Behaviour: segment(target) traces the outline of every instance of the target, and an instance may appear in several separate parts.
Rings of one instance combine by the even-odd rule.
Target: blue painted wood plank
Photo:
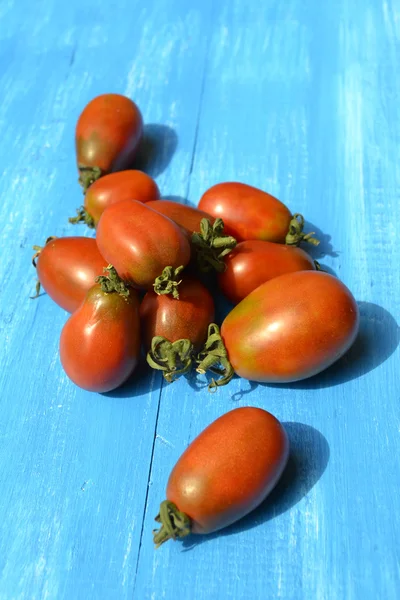
[[[235,379],[228,388],[210,396],[183,380],[163,389],[145,522],[134,598],[253,598],[318,599],[397,598],[399,593],[398,520],[400,471],[396,456],[399,449],[399,274],[399,250],[394,229],[398,211],[399,167],[399,125],[396,100],[400,86],[396,62],[400,44],[396,3],[364,2],[317,3],[304,1],[259,3],[238,1],[218,3],[205,81],[194,164],[190,183],[189,200],[195,204],[205,189],[218,181],[237,180],[259,186],[277,195],[295,211],[302,211],[323,242],[314,254],[328,268],[336,272],[352,290],[361,306],[361,330],[359,340],[343,361],[312,380],[285,386],[261,386]],[[229,409],[246,404],[262,406],[286,423],[292,444],[292,462],[279,489],[255,514],[220,534],[168,545],[154,552],[150,533],[171,467],[187,445],[210,421]]]
[[[201,82],[196,74],[204,69],[205,51],[202,34],[209,24],[210,3],[194,3],[189,9],[178,2],[166,1],[144,7],[137,3],[120,3],[99,9],[94,1],[81,6],[75,1],[60,7],[57,2],[48,1],[40,12],[27,2],[25,18],[21,21],[21,3],[2,4],[0,87],[4,92],[0,112],[2,177],[0,183],[2,230],[1,244],[0,387],[1,392],[0,459],[1,498],[0,503],[0,598],[131,598],[133,589],[160,392],[160,377],[144,371],[126,389],[105,395],[92,395],[76,388],[64,375],[58,357],[58,337],[67,316],[45,296],[34,302],[28,299],[36,282],[30,262],[33,244],[42,243],[48,235],[93,235],[82,227],[74,227],[66,220],[82,202],[74,160],[74,128],[79,112],[91,97],[106,90],[127,93],[141,106],[146,124],[146,150],[137,163],[152,174],[164,192],[185,195],[192,158]],[[188,85],[184,98],[180,89]]]

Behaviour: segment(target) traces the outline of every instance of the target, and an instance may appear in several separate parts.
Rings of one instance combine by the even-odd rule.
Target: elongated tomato
[[[165,267],[177,268],[186,265],[189,261],[191,252],[188,239],[176,223],[148,207],[147,205],[133,200],[127,200],[109,206],[103,213],[98,224],[96,235],[97,244],[101,254],[115,267],[119,275],[124,281],[143,288],[151,288],[154,282],[162,273]]]
[[[60,356],[62,365],[69,378],[77,385],[85,390],[97,392],[106,392],[116,388],[126,381],[133,372],[137,364],[140,351],[140,341],[139,300],[135,291],[131,289],[128,296],[124,297],[115,292],[107,293],[102,290],[100,285],[96,284],[89,291],[84,301],[72,315],[66,323],[62,331],[60,341]]]
[[[78,216],[68,220],[73,223],[85,222],[89,227],[96,227],[101,215],[108,206],[117,202],[127,200],[136,200],[144,203],[158,199],[160,195],[159,189],[156,183],[149,175],[138,170],[127,170],[109,174],[100,178],[91,185],[86,193],[83,207],[78,210]]]
[[[148,202],[148,206],[154,210],[166,216],[182,227],[187,233],[189,235],[200,231],[200,223],[203,218],[209,219],[211,226],[215,220],[210,214],[191,206],[172,201],[164,200],[156,200]]]
[[[266,282],[257,288],[234,308],[225,319],[221,328],[221,335],[234,371],[240,376],[250,380],[262,382],[288,382],[308,378],[325,369],[337,360],[350,348],[358,332],[359,314],[357,303],[348,288],[338,279],[328,274],[315,271],[300,271],[283,275]]]
[[[94,285],[96,277],[102,275],[107,263],[101,255],[94,239],[82,237],[66,237],[64,238],[49,238],[48,243],[36,253],[34,262],[36,266],[38,278],[41,285],[52,299],[60,306],[69,312],[74,312],[83,301],[89,289]]]
[[[287,243],[291,245],[298,245],[303,239],[318,245],[318,241],[313,239],[310,234],[302,234],[304,220],[301,215],[292,216],[287,206],[270,194],[252,186],[236,182],[228,182],[214,185],[205,192],[199,202],[199,209],[209,213],[215,217],[223,220],[225,227],[225,233],[234,237],[238,242],[248,240],[261,240],[279,243]]]
[[[162,503],[157,521],[163,526],[153,537],[157,547],[169,538],[182,537],[191,533],[203,534],[213,532],[227,526],[243,517],[258,506],[267,496],[277,483],[287,462],[289,451],[288,439],[285,430],[276,418],[265,410],[253,407],[241,407],[233,410],[223,415],[206,428],[190,445],[182,455],[171,472],[167,486],[167,501]]]
[[[96,97],[88,103],[82,112],[77,122],[75,135],[77,163],[80,175],[80,180],[85,190],[99,177],[110,172],[122,170],[130,166],[136,153],[143,134],[143,123],[142,116],[138,107],[131,99],[119,94],[104,94]]]
[[[219,286],[226,297],[233,303],[238,303],[263,283],[286,273],[304,270],[316,270],[315,264],[312,258],[300,248],[258,240],[249,240],[240,243],[226,256],[225,261],[226,269],[218,277]]]

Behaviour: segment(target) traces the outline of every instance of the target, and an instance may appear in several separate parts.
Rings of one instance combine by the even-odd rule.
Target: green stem
[[[181,266],[174,268],[171,266],[166,266],[163,270],[161,275],[157,277],[153,285],[154,290],[157,295],[171,294],[174,299],[179,299],[179,294],[178,287],[182,280],[178,278],[180,274],[183,270],[185,266]]]
[[[199,267],[202,272],[208,272],[214,270],[218,272],[222,272],[227,268],[223,259],[237,244],[236,240],[231,236],[223,235],[224,224],[221,218],[216,219],[212,227],[209,219],[203,218],[200,223],[200,232],[194,232],[192,235],[192,245],[195,251]]]
[[[190,371],[193,361],[194,349],[193,345],[189,339],[182,339],[172,342],[161,336],[154,336],[151,343],[151,348],[147,354],[146,359],[151,368],[163,371],[163,375],[167,382],[173,382],[177,377]]]
[[[84,223],[90,228],[95,228],[95,223],[93,218],[86,210],[84,206],[82,206],[76,211],[78,216],[69,218],[69,222],[73,224]]]
[[[289,230],[286,236],[285,241],[286,245],[291,245],[298,246],[302,242],[307,242],[317,247],[320,243],[318,239],[312,237],[316,232],[311,232],[304,235],[303,231],[305,221],[304,218],[301,214],[297,213],[292,216],[289,226]]]
[[[208,387],[209,391],[216,390],[216,388],[228,384],[234,376],[234,370],[229,360],[226,348],[220,334],[218,326],[213,322],[208,329],[208,338],[203,348],[197,356],[196,360],[198,364],[197,372],[203,374],[209,371],[223,376],[215,381],[214,377]],[[216,368],[218,364],[222,368]]]
[[[102,291],[106,293],[112,293],[116,292],[123,297],[128,297],[130,293],[129,287],[119,276],[116,270],[112,265],[109,265],[102,270],[107,274],[100,276],[96,277],[95,282],[96,283],[100,284]]]
[[[177,540],[175,539],[185,537],[191,533],[191,520],[186,514],[180,511],[174,503],[166,500],[160,504],[160,512],[154,520],[162,525],[158,530],[153,530],[153,540],[157,549],[165,542],[170,539]]]
[[[78,181],[83,188],[83,193],[85,194],[88,188],[98,179],[103,175],[101,168],[96,166],[90,167],[82,165],[78,165],[79,173],[79,177]]]

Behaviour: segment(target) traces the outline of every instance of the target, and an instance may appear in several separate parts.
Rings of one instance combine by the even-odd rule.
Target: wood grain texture
[[[400,386],[399,379],[400,251],[397,239],[400,179],[400,121],[398,117],[400,29],[399,4],[394,0],[341,0],[337,2],[229,0],[153,0],[99,4],[44,0],[39,11],[33,2],[11,0],[0,3],[0,135],[0,218],[3,223],[0,250],[0,599],[212,599],[216,598],[308,600],[399,598],[400,588],[399,516]],[[44,295],[31,302],[35,274],[29,266],[33,246],[51,235],[92,234],[66,220],[81,202],[74,159],[73,135],[76,118],[88,99],[107,90],[126,93],[141,106],[146,124],[146,143],[137,165],[155,176],[163,194],[195,205],[206,187],[223,180],[238,180],[267,189],[304,216],[323,242],[312,254],[351,288],[361,307],[361,332],[353,348],[338,364],[311,380],[284,386],[257,385],[236,378],[213,396],[207,392],[205,379],[184,378],[168,386],[146,370],[121,390],[101,396],[77,389],[64,375],[58,359],[58,337],[67,316]],[[228,410],[244,404],[265,407],[285,423],[292,447],[291,460],[280,484],[262,507],[225,531],[153,549],[151,532],[171,467],[190,441],[211,421]]]

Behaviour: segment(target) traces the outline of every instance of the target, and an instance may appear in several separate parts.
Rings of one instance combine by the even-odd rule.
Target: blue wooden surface
[[[400,415],[399,351],[400,288],[398,235],[400,175],[399,63],[400,49],[400,7],[396,0],[281,1],[237,0],[171,0],[98,2],[5,0],[0,3],[0,212],[2,227],[0,256],[0,599],[218,599],[397,599],[400,595],[399,555]],[[206,187],[223,180],[239,180],[261,187],[280,197],[295,212],[302,212],[323,241],[313,255],[345,281],[361,304],[361,333],[354,347],[338,364],[312,380],[284,386],[261,386],[237,379],[214,395],[207,394],[204,380],[182,380],[165,387],[159,376],[143,371],[131,385],[105,395],[89,394],[75,387],[64,375],[58,357],[58,337],[67,315],[45,296],[30,302],[35,276],[30,266],[31,248],[50,235],[89,234],[84,227],[75,228],[66,221],[81,201],[74,161],[74,125],[81,109],[96,94],[108,91],[127,93],[141,106],[146,123],[146,149],[138,164],[155,176],[163,194],[195,204]],[[250,404],[267,408],[286,424],[292,446],[291,460],[281,483],[261,508],[224,532],[153,549],[151,530],[170,470],[187,444],[213,419],[234,407]]]

